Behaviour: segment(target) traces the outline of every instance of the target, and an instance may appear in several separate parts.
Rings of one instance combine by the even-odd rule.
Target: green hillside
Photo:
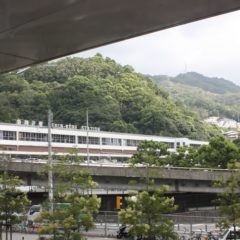
[[[175,77],[170,77],[162,75],[157,76],[153,76],[153,77],[156,81],[160,83],[160,82],[165,80],[169,78],[172,82],[179,83],[190,86],[197,87],[209,92],[214,93],[222,94],[227,93],[233,93],[240,92],[240,87],[233,83],[229,81],[222,78],[211,78],[207,77],[195,72],[189,72],[184,74],[180,74]]]
[[[195,112],[202,119],[211,116],[215,116],[226,117],[238,120],[240,115],[240,87],[236,85],[229,81],[223,79],[209,78],[196,73],[189,73],[185,74],[181,74],[176,77],[160,76],[156,76],[152,77],[157,84],[162,88],[169,93],[172,99],[179,104],[181,103],[184,106]]]
[[[168,97],[168,93],[160,88],[149,78],[143,75],[136,73],[131,66],[121,66],[111,59],[105,58],[98,54],[94,57],[85,59],[81,58],[69,58],[49,64],[43,64],[32,67],[21,73],[13,73],[0,76],[0,121],[13,122],[18,118],[25,119],[43,120],[46,122],[47,110],[50,106],[54,114],[54,120],[56,123],[85,125],[85,112],[88,107],[90,125],[99,127],[104,130],[173,136],[185,136],[197,139],[207,139],[216,133],[216,130],[204,125],[198,118],[197,115],[181,105],[175,103]]]

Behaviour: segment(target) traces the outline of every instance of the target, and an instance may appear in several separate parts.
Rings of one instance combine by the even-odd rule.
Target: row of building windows
[[[109,138],[102,138],[102,145],[123,146],[138,146],[140,140],[127,139]],[[19,132],[19,141],[30,141],[43,142],[47,142],[48,140],[48,134],[42,133]],[[61,143],[70,143],[74,144],[76,143],[76,139],[74,135],[68,135],[52,134],[52,142]],[[0,139],[5,140],[16,140],[16,132],[12,131],[0,131]],[[94,145],[100,145],[100,141],[101,142],[99,137],[88,137],[89,144]],[[78,144],[87,144],[87,137],[85,136],[78,136],[77,141],[78,139]],[[174,148],[174,142],[163,142],[168,145],[168,148]],[[179,143],[176,145],[178,146],[181,144]]]
[[[110,145],[117,146],[121,146],[122,145],[121,141],[122,143],[121,139],[113,138],[102,138],[102,145]]]
[[[16,140],[16,132],[12,131],[0,131],[0,139],[5,140]]]
[[[52,142],[63,143],[76,143],[75,138],[75,136],[69,135],[62,135],[52,134]]]
[[[94,145],[100,145],[100,138],[96,137],[88,137],[88,143]],[[87,144],[87,137],[83,136],[78,136],[78,143],[81,144]]]
[[[22,141],[31,141],[44,142],[48,141],[48,137],[47,134],[39,133],[35,133],[23,132],[19,132],[19,140]]]

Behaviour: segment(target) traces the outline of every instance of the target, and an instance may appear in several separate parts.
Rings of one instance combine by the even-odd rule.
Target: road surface
[[[18,233],[13,233],[12,236],[12,240],[37,240],[39,239],[39,235],[38,234],[34,234]],[[116,238],[112,238],[98,237],[87,237],[88,240],[116,240]],[[6,240],[6,236],[4,232],[2,235],[2,240]],[[8,236],[8,240],[11,240],[10,237],[11,236]]]

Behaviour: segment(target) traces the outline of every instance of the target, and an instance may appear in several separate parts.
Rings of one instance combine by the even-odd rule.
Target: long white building
[[[74,152],[73,151],[78,152],[80,156],[86,157],[89,154],[90,159],[113,159],[122,160],[130,158],[136,151],[138,143],[143,140],[151,140],[165,143],[168,145],[169,151],[175,151],[178,146],[186,146],[198,147],[204,144],[208,144],[208,142],[193,140],[186,138],[181,138],[167,137],[148,135],[124,133],[110,132],[102,131],[98,128],[91,128],[87,131],[86,126],[79,129],[74,125],[66,125],[66,126],[54,124],[51,130],[53,155],[61,155]],[[43,157],[48,155],[48,128],[40,122],[37,124],[33,122],[17,120],[17,124],[0,123],[0,153],[7,155],[11,155],[11,157],[21,157],[28,158]]]

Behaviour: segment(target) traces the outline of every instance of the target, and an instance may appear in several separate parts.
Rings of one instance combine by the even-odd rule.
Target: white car
[[[27,214],[27,223],[29,226],[33,226],[35,221],[42,211],[42,206],[40,205],[32,205],[29,210]]]
[[[221,235],[223,236],[220,236],[219,240],[235,240],[234,232],[234,228],[232,227],[228,229]],[[240,240],[240,228],[238,227],[236,227],[236,240]]]

